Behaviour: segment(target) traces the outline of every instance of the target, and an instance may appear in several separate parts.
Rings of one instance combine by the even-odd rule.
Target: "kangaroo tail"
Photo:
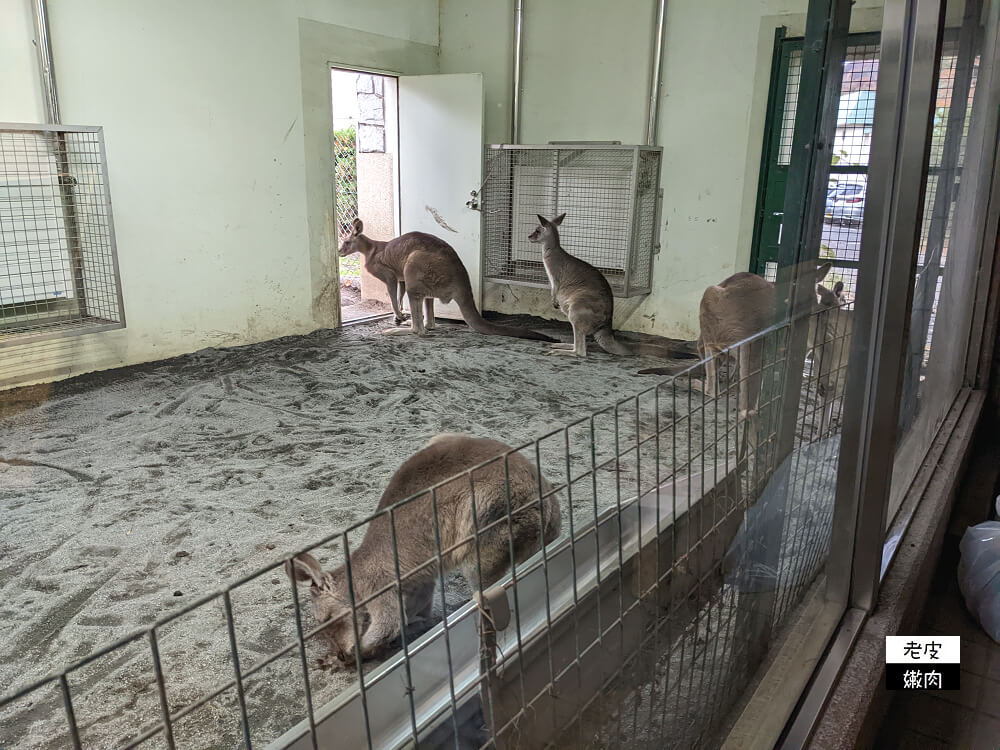
[[[621,341],[615,338],[614,333],[609,325],[593,333],[597,344],[607,353],[622,356],[637,355],[641,354],[639,345],[634,343]]]
[[[598,345],[605,351],[611,354],[624,356],[633,355],[641,355],[654,356],[665,359],[686,358],[698,359],[695,348],[688,342],[674,346],[666,346],[648,343],[623,341],[616,338],[612,329],[608,326],[594,333],[594,338]]]
[[[455,300],[467,324],[474,330],[485,335],[505,336],[547,342],[556,342],[557,340],[544,334],[533,331],[529,329],[503,326],[494,324],[484,319],[475,307],[470,287],[468,292]]]

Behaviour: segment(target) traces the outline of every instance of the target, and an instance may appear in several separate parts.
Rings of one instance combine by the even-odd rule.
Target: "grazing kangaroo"
[[[434,298],[446,303],[455,300],[465,321],[473,330],[486,335],[504,336],[550,342],[556,339],[531,330],[497,325],[486,321],[476,309],[470,279],[457,253],[448,243],[432,235],[420,232],[410,232],[388,241],[372,240],[363,234],[363,221],[355,218],[352,234],[341,244],[340,255],[347,256],[356,252],[363,254],[366,271],[386,283],[397,323],[402,323],[403,317],[396,295],[398,283],[400,298],[404,290],[410,302],[411,326],[412,332],[421,336],[435,327]]]
[[[407,623],[429,617],[435,584],[439,577],[438,554],[445,573],[458,569],[476,592],[497,582],[509,568],[512,549],[515,561],[522,562],[559,535],[561,520],[559,505],[548,482],[539,476],[536,466],[502,442],[457,434],[440,434],[405,461],[393,475],[376,508],[384,510],[444,481],[435,491],[440,548],[435,538],[433,505],[430,491],[394,509],[395,541],[388,512],[378,515],[369,525],[363,541],[350,556],[353,590],[356,603],[375,597],[357,609],[361,658],[372,657],[398,637]],[[347,575],[344,565],[325,573],[315,558],[305,552],[291,559],[289,573],[296,581],[309,583],[313,612],[317,622],[332,621],[324,633],[329,640],[331,650],[343,663],[353,663],[355,643]],[[401,620],[396,589],[398,566],[406,623]],[[468,471],[491,459],[497,459],[484,466]]]
[[[776,285],[753,273],[739,272],[706,289],[702,297],[699,310],[700,331],[697,346],[705,365],[704,393],[713,398],[717,392],[717,356],[737,344],[764,330],[774,322],[776,307]],[[758,339],[739,346],[738,353],[740,378],[739,391],[740,407],[738,416],[741,420],[756,413],[762,375],[763,340]],[[831,265],[828,261],[815,270],[814,284],[818,284],[830,270]],[[647,368],[639,374],[676,374],[676,368]]]
[[[561,246],[557,227],[561,225],[567,214],[563,213],[550,221],[537,214],[539,224],[529,236],[529,241],[543,244],[542,259],[551,286],[552,306],[566,314],[573,328],[573,344],[557,343],[552,345],[552,353],[586,357],[587,335],[593,335],[596,342],[606,353],[618,355],[630,355],[649,354],[665,358],[693,356],[689,352],[648,344],[638,344],[616,340],[612,326],[614,299],[610,285],[602,273],[592,265],[566,252]]]

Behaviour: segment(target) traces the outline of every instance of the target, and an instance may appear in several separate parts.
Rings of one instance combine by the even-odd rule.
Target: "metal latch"
[[[478,189],[470,191],[471,198],[465,204],[470,210],[480,210],[479,195],[491,175],[487,174]]]

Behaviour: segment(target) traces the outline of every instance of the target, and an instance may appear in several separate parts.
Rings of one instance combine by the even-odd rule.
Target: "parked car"
[[[851,179],[847,180],[841,180],[829,187],[826,200],[825,217],[829,223],[851,226],[860,226],[864,213],[865,201],[866,181],[858,179]]]

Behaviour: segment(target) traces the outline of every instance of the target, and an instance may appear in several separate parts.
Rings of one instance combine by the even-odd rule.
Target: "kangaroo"
[[[843,294],[843,282],[838,281],[831,290],[820,284],[816,285],[818,301],[817,306],[818,311],[811,320],[808,347],[812,352],[813,372],[817,382],[817,391],[823,403],[820,429],[821,435],[833,420],[833,401],[843,394],[850,351],[850,345],[853,328],[853,311],[845,307],[847,301]]]
[[[352,225],[352,230],[350,234],[341,238],[339,253],[340,257],[346,257],[356,252],[360,252],[365,259],[365,270],[385,284],[394,314],[394,322],[398,325],[402,325],[410,316],[402,310],[401,306],[405,293],[405,283],[402,277],[397,275],[395,269],[381,262],[377,254],[371,252],[374,242],[365,237],[365,242],[359,242],[357,238],[361,235],[363,228],[363,222],[359,219],[355,219]]]
[[[541,478],[535,465],[500,441],[449,433],[437,435],[399,467],[390,480],[376,508],[381,511],[394,505],[396,557],[393,552],[393,527],[388,513],[379,514],[369,525],[363,541],[350,556],[353,591],[357,608],[361,659],[376,655],[398,637],[406,624],[429,616],[438,569],[438,552],[445,573],[458,569],[476,592],[497,582],[509,568],[511,553],[521,563],[560,534],[561,510],[548,482]],[[333,653],[344,664],[354,663],[355,640],[345,565],[325,573],[312,555],[303,552],[285,564],[295,581],[309,583],[314,619],[332,624],[323,631]],[[435,538],[434,509],[429,488],[443,482],[435,491],[440,547]],[[396,589],[397,580],[401,581],[406,623],[401,620]]]
[[[560,310],[568,317],[573,329],[573,343],[553,343],[551,353],[586,357],[587,335],[593,335],[596,342],[606,353],[618,355],[650,354],[665,358],[694,356],[689,352],[648,344],[637,344],[616,340],[612,326],[614,299],[610,285],[602,273],[592,265],[566,252],[561,246],[557,227],[561,225],[567,214],[563,213],[550,221],[537,214],[539,224],[529,236],[529,241],[543,245],[543,263],[550,282],[553,308]]]
[[[699,311],[700,330],[697,347],[705,368],[704,392],[713,399],[717,392],[717,367],[716,356],[764,330],[774,322],[776,307],[776,285],[753,273],[737,272],[716,285],[709,286],[702,295]],[[756,413],[762,374],[763,341],[756,339],[739,347],[738,352],[740,375],[739,393],[740,403],[739,416],[741,420]],[[828,261],[815,270],[814,284],[818,284],[830,270],[831,265]],[[676,368],[647,368],[639,374],[676,374]]]
[[[473,330],[486,335],[505,336],[549,342],[556,341],[549,336],[526,329],[496,325],[485,320],[476,308],[469,276],[454,248],[440,238],[421,232],[410,232],[388,241],[372,240],[363,234],[363,221],[355,218],[352,234],[341,244],[340,255],[347,256],[357,252],[363,255],[366,270],[386,284],[398,324],[404,320],[396,295],[398,283],[402,283],[398,291],[401,296],[405,291],[410,303],[411,331],[420,337],[435,327],[434,298],[446,303],[455,300],[465,321]]]

